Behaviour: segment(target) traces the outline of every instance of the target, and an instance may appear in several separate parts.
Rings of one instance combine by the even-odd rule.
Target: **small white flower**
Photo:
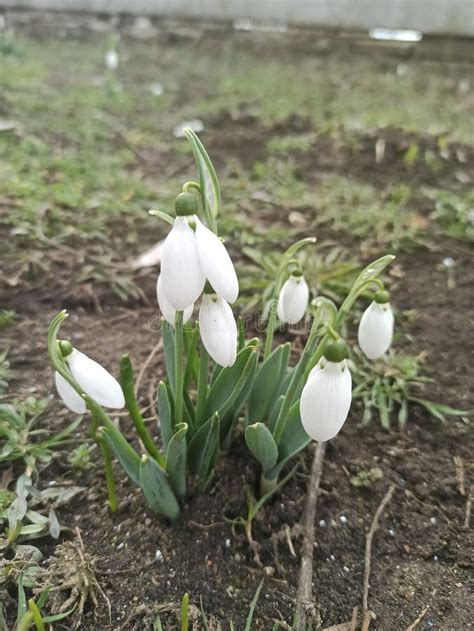
[[[225,367],[230,366],[235,362],[237,351],[237,326],[231,309],[227,302],[217,295],[204,294],[199,314],[199,323],[201,339],[205,348],[214,361],[218,364]]]
[[[237,277],[234,266],[226,248],[218,236],[202,224],[200,220],[196,217],[196,239],[200,263],[203,271],[205,275],[215,292],[227,302],[232,303],[237,299],[239,291],[239,286]]]
[[[157,292],[157,299],[160,310],[162,315],[170,325],[174,327],[175,323],[176,311],[169,302],[163,290],[161,278],[161,275],[159,275],[157,280],[157,284],[156,288]],[[194,307],[194,303],[184,310],[183,315],[183,322],[185,323],[191,318]]]
[[[309,295],[309,288],[303,276],[291,275],[284,284],[281,290],[278,301],[277,314],[280,321],[291,325],[295,324],[304,317],[308,305]]]
[[[359,325],[358,334],[358,343],[360,348],[369,360],[374,360],[382,356],[390,347],[393,338],[394,318],[393,313],[388,302],[381,304],[373,301],[363,314]]]
[[[174,309],[182,311],[191,306],[198,298],[204,289],[205,277],[200,264],[195,234],[189,225],[186,217],[177,215],[172,229],[166,238],[163,248],[161,264],[161,280],[164,293],[169,303]]]
[[[59,372],[55,371],[54,375],[56,390],[66,406],[72,411],[78,414],[84,414],[87,408],[84,400],[68,382]]]
[[[116,50],[112,49],[108,51],[107,51],[105,55],[105,61],[106,67],[110,70],[114,71],[118,68],[119,62],[119,56]]]
[[[74,349],[71,354],[66,357],[66,361],[73,377],[78,384],[90,398],[100,405],[110,408],[120,409],[124,407],[125,403],[123,392],[121,387],[117,380],[104,368],[99,364],[78,350]],[[64,401],[68,406],[68,401]]]
[[[352,381],[351,374],[345,360],[338,362],[331,362],[323,358],[311,372],[301,394],[300,405],[300,412],[302,424],[306,432],[315,441],[327,441],[335,437],[342,427],[347,417],[350,408],[352,397]]]

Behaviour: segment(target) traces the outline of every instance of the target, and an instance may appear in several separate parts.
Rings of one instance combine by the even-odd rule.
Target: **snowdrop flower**
[[[390,297],[388,291],[378,291],[374,296],[374,300],[363,314],[359,325],[358,334],[358,342],[359,346],[368,359],[374,360],[382,356],[389,348],[392,342],[394,323],[394,317],[389,302]]]
[[[218,364],[225,367],[230,366],[235,362],[237,351],[237,326],[231,309],[228,303],[221,297],[215,294],[204,293],[199,314],[199,323],[201,339],[206,350],[212,358]]]
[[[87,395],[97,403],[109,408],[120,409],[124,407],[125,403],[123,392],[119,383],[105,368],[76,349],[68,342],[61,342],[60,347],[73,378],[84,392]],[[55,378],[56,387],[60,396],[68,408],[77,413],[85,412],[85,407],[79,403],[80,396],[74,389],[60,374],[56,373]]]
[[[161,278],[161,275],[159,275],[157,280],[157,284],[156,288],[157,292],[157,299],[160,310],[162,315],[165,319],[171,326],[175,327],[175,323],[176,311],[169,302],[163,290]],[[183,315],[183,323],[185,323],[191,318],[194,307],[194,303],[184,310]]]
[[[116,50],[112,49],[108,51],[107,51],[105,55],[105,62],[106,66],[109,70],[114,71],[118,68],[119,62],[119,56]]]
[[[205,283],[205,277],[200,264],[195,234],[188,223],[187,216],[194,215],[197,210],[197,203],[192,193],[181,193],[176,200],[176,217],[173,226],[164,243],[161,264],[161,275],[163,291],[169,303],[174,309],[183,311],[197,300],[203,291]]]
[[[343,339],[327,343],[324,355],[319,363],[311,372],[301,394],[300,405],[300,413],[302,425],[309,436],[314,440],[323,442],[332,439],[338,434],[346,420],[350,408],[352,397],[352,377],[346,362],[347,352],[347,346]]]
[[[309,295],[309,288],[302,274],[295,271],[284,284],[281,290],[278,301],[277,314],[280,321],[288,324],[293,325],[303,318],[308,305]]]
[[[213,290],[227,302],[234,302],[237,298],[239,290],[238,282],[234,267],[225,246],[213,232],[203,225],[197,216],[197,201],[191,193],[183,192],[176,198],[176,212],[177,216],[172,229],[165,241],[162,254],[161,271],[163,294],[174,309],[182,311],[191,306],[201,294],[207,279]],[[195,231],[189,226],[191,221],[195,226]]]

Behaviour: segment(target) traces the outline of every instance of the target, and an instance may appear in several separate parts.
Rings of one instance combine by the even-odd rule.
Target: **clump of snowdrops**
[[[311,441],[329,441],[337,435],[347,418],[352,398],[352,379],[347,361],[348,346],[340,334],[341,326],[357,298],[373,288],[373,300],[361,318],[358,334],[359,347],[368,359],[377,359],[390,348],[394,323],[389,294],[378,276],[395,257],[388,254],[363,269],[340,308],[323,296],[312,298],[297,255],[316,241],[310,237],[297,242],[282,254],[270,303],[264,339],[247,339],[242,325],[238,325],[231,307],[239,295],[239,282],[227,248],[218,235],[220,192],[217,176],[208,155],[197,136],[190,129],[186,132],[199,172],[199,182],[187,182],[176,199],[175,217],[159,211],[149,211],[172,225],[163,247],[161,273],[157,280],[157,296],[161,312],[166,378],[156,386],[161,443],[157,444],[145,424],[135,397],[133,371],[128,355],[121,357],[119,382],[99,364],[75,348],[69,341],[58,339],[59,328],[67,313],[62,311],[51,322],[48,347],[58,394],[73,412],[91,415],[91,432],[103,455],[111,509],[117,506],[111,459],[113,453],[133,482],[141,488],[151,508],[174,521],[186,496],[188,475],[196,475],[203,492],[210,486],[219,456],[224,457],[238,425],[244,428],[246,445],[261,467],[260,492],[263,497],[273,494],[285,464]],[[274,346],[274,332],[278,322],[293,325],[308,317],[311,323],[303,352],[295,365],[290,365],[290,342]],[[127,409],[145,453],[139,454],[104,409]],[[197,303],[200,302],[198,317],[194,319]]]

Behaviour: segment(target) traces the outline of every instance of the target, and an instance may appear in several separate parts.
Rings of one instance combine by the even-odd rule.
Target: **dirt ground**
[[[375,512],[390,484],[396,487],[374,540],[369,606],[377,615],[370,628],[387,631],[409,628],[422,615],[417,629],[463,631],[473,627],[473,531],[465,524],[470,491],[474,482],[472,433],[466,418],[452,418],[442,426],[415,405],[410,408],[407,430],[385,432],[375,423],[363,430],[358,425],[362,409],[356,403],[342,432],[327,448],[315,529],[314,593],[323,628],[347,622],[362,599],[365,537]],[[257,566],[243,531],[224,520],[246,514],[243,480],[254,486],[259,475],[239,431],[227,458],[221,460],[210,492],[204,495],[192,489],[179,522],[172,527],[155,516],[118,468],[120,507],[116,515],[110,515],[100,467],[80,474],[70,468],[64,454],[40,474],[40,480],[79,484],[88,490],[59,512],[60,523],[70,529],[61,537],[74,539],[73,529],[79,527],[86,550],[95,557],[99,581],[111,605],[110,619],[104,598],[96,612],[87,606],[80,629],[146,629],[159,611],[172,630],[176,607],[185,591],[193,603],[228,629],[230,620],[243,629],[250,602],[260,581],[264,581],[253,628],[271,630],[275,622],[292,625],[302,542],[295,536],[290,542],[285,533],[300,521],[313,449],[304,454],[298,471],[273,502],[261,511],[253,529],[264,567]],[[81,260],[67,252],[74,240],[56,247],[38,243],[38,250],[48,263],[47,269],[33,265],[17,276],[23,248],[6,249],[2,262],[1,307],[19,314],[14,324],[1,332],[13,371],[9,395],[46,397],[52,390],[51,373],[46,357],[46,332],[50,319],[62,307],[71,314],[63,330],[78,347],[116,372],[119,355],[129,351],[136,366],[141,366],[160,339],[154,295],[156,268],[134,274],[143,301],[121,301],[109,286],[91,280],[73,284]],[[334,174],[383,191],[388,185],[435,186],[461,195],[472,188],[474,153],[472,138],[448,140],[448,153],[435,173],[423,163],[407,166],[406,151],[415,140],[422,151],[436,150],[439,137],[420,127],[417,132],[392,125],[326,133],[298,110],[278,121],[263,121],[240,102],[238,116],[224,103],[220,112],[201,113],[206,131],[202,137],[217,168],[232,181],[232,171],[249,171],[268,158],[267,138],[316,133],[309,147],[285,157],[294,161],[298,183],[315,190]],[[426,391],[431,398],[465,410],[474,409],[472,386],[473,321],[474,317],[472,243],[436,233],[427,218],[429,210],[417,199],[416,209],[423,228],[411,246],[396,248],[397,260],[392,276],[394,304],[401,313],[416,309],[416,317],[401,320],[397,345],[414,355],[426,351],[429,371],[435,382]],[[316,56],[346,64],[355,56],[358,66],[373,54],[373,46],[343,43],[318,47],[309,34],[245,38],[243,34],[202,30],[193,43],[195,54],[219,50],[219,44],[232,38],[235,48],[250,46],[268,57],[291,56],[296,65]],[[49,21],[16,14],[8,18],[32,42],[55,41],[59,22],[67,37],[96,41],[98,35],[84,27],[85,17],[50,16]],[[233,189],[233,197],[252,208],[253,220],[243,211],[246,232],[271,230],[277,221],[290,235],[272,247],[290,243],[296,228],[287,219],[289,210],[277,199],[270,209],[247,196],[252,186],[245,181]],[[319,241],[333,239],[356,252],[361,263],[392,248],[328,221],[315,228]],[[150,180],[159,180],[164,168],[184,180],[193,170],[188,154],[164,148],[146,155],[146,165],[129,165],[130,170],[146,169]],[[157,353],[140,386],[140,399],[157,437],[153,387],[163,376],[162,355]],[[182,32],[168,26],[158,45],[169,61],[191,45]],[[166,232],[161,225],[151,234],[148,224],[136,227],[132,250],[144,250]],[[70,416],[55,399],[49,406],[43,420],[52,429],[59,429]],[[376,465],[384,477],[366,488],[354,487],[351,477]],[[438,59],[437,48],[426,43],[430,71],[443,75],[449,62]],[[10,239],[11,223],[6,221],[9,199],[4,193],[0,214],[2,245]],[[383,49],[383,64],[398,63],[413,52]],[[383,137],[386,155],[380,166],[374,162],[374,142]],[[448,290],[445,257],[453,257],[455,284]],[[126,244],[124,230],[117,221],[109,230],[118,243]],[[17,116],[8,106],[8,94],[2,106],[2,118]],[[47,560],[55,546],[46,538],[41,546]],[[461,486],[455,459],[463,461],[465,480]],[[463,57],[452,65],[454,74],[470,62]],[[176,100],[192,99],[184,84]],[[133,435],[125,415],[120,421],[125,434]],[[296,226],[298,236],[306,236],[309,226]],[[125,41],[129,24],[125,18],[122,25]],[[87,435],[85,421],[77,443]],[[67,619],[56,628],[72,628]],[[233,255],[245,259],[234,244]],[[471,179],[457,177],[460,169]]]

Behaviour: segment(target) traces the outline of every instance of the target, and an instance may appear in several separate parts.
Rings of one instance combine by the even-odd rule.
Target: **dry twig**
[[[309,482],[306,503],[302,521],[303,533],[302,557],[300,571],[297,597],[296,602],[296,614],[297,624],[296,631],[305,631],[307,627],[307,614],[308,610],[311,605],[312,595],[313,556],[314,548],[314,524],[321,480],[324,456],[326,443],[318,442],[316,448],[313,460],[311,474]]]
[[[465,519],[464,524],[464,528],[468,529],[470,526],[470,521],[472,505],[472,499],[474,492],[474,485],[471,485],[469,493],[466,504]]]
[[[366,624],[366,620],[370,625],[370,618],[366,618],[366,612],[368,612],[368,598],[371,563],[371,554],[373,537],[378,527],[379,520],[390,500],[395,490],[395,486],[391,485],[382,500],[375,514],[370,528],[366,538],[365,559],[364,584],[362,604],[363,620],[363,629]],[[368,629],[368,623],[366,627]]]

